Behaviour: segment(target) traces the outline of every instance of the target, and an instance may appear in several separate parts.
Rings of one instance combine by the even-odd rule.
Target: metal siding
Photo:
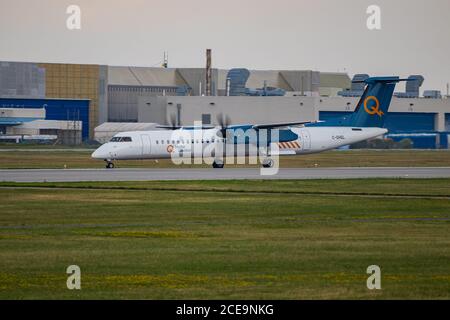
[[[108,122],[138,122],[138,100],[140,96],[151,97],[161,95],[165,91],[166,96],[175,96],[177,87],[159,87],[137,86],[128,86],[108,85]]]
[[[46,85],[46,98],[62,99],[75,99],[90,100],[89,107],[89,127],[90,137],[94,138],[94,129],[99,123],[98,119],[99,115],[99,99],[100,73],[100,65],[71,64],[39,63],[38,66],[45,69]],[[106,75],[103,75],[106,82]]]
[[[388,129],[390,133],[401,132],[431,132],[435,131],[435,113],[396,113],[390,112],[387,116],[385,122],[384,127]]]
[[[415,132],[435,132],[435,113],[401,113],[389,112],[386,117],[384,127],[388,129],[390,133]],[[326,121],[330,119],[341,117],[352,114],[348,112],[319,111],[319,120]]]
[[[437,145],[437,135],[430,135],[422,136],[418,135],[416,136],[405,136],[389,137],[394,140],[398,142],[404,139],[410,139],[413,143],[413,148],[416,149],[436,149]]]
[[[82,121],[82,138],[84,140],[89,138],[89,100],[74,100],[52,99],[18,99],[0,98],[0,107],[15,108],[41,108],[45,107],[46,111],[46,120],[61,120],[65,121],[70,120],[77,120]],[[78,116],[78,111],[79,113],[79,119]]]
[[[439,148],[442,149],[448,149],[449,147],[449,132],[442,132],[444,133],[439,133],[439,141],[440,143]]]
[[[350,115],[352,114],[352,112],[348,112],[330,111],[320,111],[319,114],[319,120],[324,121],[326,121],[334,118],[338,118]]]

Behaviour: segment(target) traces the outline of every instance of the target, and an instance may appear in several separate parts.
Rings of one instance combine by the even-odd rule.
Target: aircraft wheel
[[[273,159],[268,158],[264,160],[262,165],[263,165],[264,168],[272,168],[274,164],[274,163]]]
[[[106,168],[109,169],[113,169],[114,167],[114,163],[110,162],[109,161],[106,165]]]
[[[221,169],[224,168],[224,163],[220,163],[214,162],[213,164],[213,168],[217,169]]]

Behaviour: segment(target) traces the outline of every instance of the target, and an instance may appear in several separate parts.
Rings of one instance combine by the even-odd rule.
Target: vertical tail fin
[[[367,84],[364,92],[354,112],[351,116],[350,121],[351,126],[360,127],[382,127],[391,102],[396,83],[407,80],[396,77],[373,77],[362,81]]]

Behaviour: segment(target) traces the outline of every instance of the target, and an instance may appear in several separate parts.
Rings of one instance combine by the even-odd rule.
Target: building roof
[[[320,87],[324,87],[345,88],[350,88],[351,86],[351,80],[347,73],[343,73],[342,73],[320,72]]]
[[[289,91],[293,90],[281,75],[280,71],[270,70],[250,70],[250,75],[246,85],[246,87],[251,88],[260,88],[264,87],[264,81],[268,87],[274,87],[283,89]]]
[[[184,81],[179,76],[176,69],[153,68],[141,67],[120,67],[110,66],[108,69],[108,85],[113,85],[145,86],[164,86],[171,87],[183,85]]]
[[[119,132],[132,131],[136,131],[155,130],[155,129],[157,125],[156,123],[135,123],[113,122],[105,122],[95,128],[95,132]]]
[[[173,87],[185,85],[196,87],[198,81],[204,80],[204,68],[170,68],[138,67],[132,67],[108,66],[108,85],[138,86]],[[252,88],[262,88],[265,81],[267,86],[279,88],[289,91],[298,91],[296,83],[301,80],[290,83],[289,79],[298,77],[300,79],[302,74],[309,75],[310,71],[256,70],[250,70],[250,75],[245,87]],[[344,73],[324,73],[320,72],[320,87],[324,87],[345,88],[350,87],[351,81],[348,75]],[[226,78],[229,70],[223,69],[213,69],[213,75],[217,73],[217,82],[215,85],[217,89],[225,89]]]

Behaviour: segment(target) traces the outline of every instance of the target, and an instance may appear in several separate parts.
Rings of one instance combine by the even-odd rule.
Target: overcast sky
[[[426,79],[423,89],[438,89],[445,91],[446,83],[450,81],[450,0],[189,0],[130,0],[124,1],[96,0],[0,0],[0,60],[15,61],[86,63],[116,65],[151,66],[158,65],[165,51],[169,51],[169,66],[174,67],[203,67],[205,63],[205,48],[213,49],[213,66],[219,68],[246,67],[250,69],[309,69],[332,72],[345,71],[351,74],[364,72],[373,75],[396,75],[423,74]],[[72,4],[80,5],[82,11],[81,30],[68,30],[66,26],[66,8]],[[366,26],[366,8],[372,4],[380,6],[382,29],[378,31],[369,31]]]

